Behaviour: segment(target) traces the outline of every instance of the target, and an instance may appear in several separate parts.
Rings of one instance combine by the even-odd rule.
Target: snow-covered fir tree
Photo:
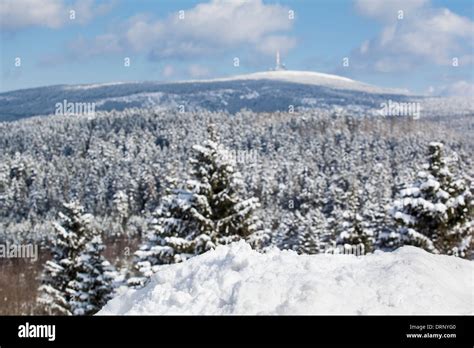
[[[46,262],[43,271],[39,293],[38,302],[42,309],[45,313],[54,314],[68,315],[72,314],[71,300],[71,296],[68,290],[68,286],[69,282],[77,277],[77,270],[75,261],[80,254],[84,251],[87,244],[95,234],[92,224],[93,215],[84,213],[84,208],[76,202],[64,203],[64,212],[59,213],[60,222],[55,222],[53,225],[56,233],[53,239],[51,249],[52,259]]]
[[[235,170],[236,166],[235,160],[219,141],[214,124],[208,127],[208,139],[201,145],[193,145],[193,155],[189,162],[191,166],[190,177],[183,189],[175,187],[170,188],[167,195],[163,197],[162,202],[155,214],[149,233],[145,242],[136,253],[137,259],[135,266],[142,276],[129,279],[129,284],[133,286],[141,286],[150,275],[154,273],[159,265],[180,262],[211,249],[218,245],[231,243],[242,238],[249,239],[260,231],[262,227],[259,219],[255,212],[259,205],[258,199],[254,197],[247,198],[243,197],[243,181],[240,173]],[[253,245],[262,246],[254,238]]]
[[[126,233],[127,225],[128,220],[130,215],[129,202],[128,196],[125,192],[120,190],[113,195],[114,212],[122,231],[122,233]]]
[[[282,202],[285,208],[284,213],[278,220],[278,225],[274,234],[274,244],[281,249],[288,249],[293,250],[301,254],[316,254],[322,252],[326,249],[326,245],[330,240],[325,216],[322,212],[325,200],[324,199],[323,188],[326,184],[325,179],[321,172],[309,167],[306,166],[302,167],[297,167],[298,171],[295,178],[287,171],[282,177],[282,181],[286,175],[287,183],[280,183],[281,190]]]
[[[450,167],[450,159],[443,154],[443,143],[431,142],[428,147],[428,163],[423,171],[418,172],[417,180],[413,185],[402,189],[398,198],[394,203],[390,213],[399,226],[398,237],[392,235],[390,241],[395,247],[407,244],[414,245],[435,253],[450,254],[466,258],[473,232],[473,207],[472,190],[469,183],[470,179],[452,173]]]
[[[293,250],[297,249],[298,241],[298,227],[296,224],[296,219],[294,211],[290,210],[284,210],[280,215],[277,228],[275,228],[274,235],[272,239],[272,243],[280,249],[283,250]]]
[[[360,213],[361,209],[360,194],[357,184],[353,183],[352,190],[349,200],[348,207],[342,214],[342,221],[339,225],[338,238],[335,244],[342,247],[346,250],[356,250],[363,255],[373,251],[373,231],[364,227],[362,215]]]
[[[388,167],[381,163],[377,164],[379,165],[374,166],[373,170],[367,173],[366,177],[362,179],[363,189],[359,190],[361,205],[362,226],[364,230],[368,231],[373,238],[376,249],[378,246],[379,234],[388,232],[393,224],[390,216],[387,212],[389,204],[392,203],[391,196],[390,176],[387,171]]]
[[[99,311],[112,297],[114,290],[114,283],[117,278],[117,273],[112,265],[106,260],[102,254],[105,248],[100,235],[95,235],[90,242],[87,243],[83,252],[76,257],[73,266],[76,272],[76,277],[69,282],[66,290],[69,296],[70,310],[73,315],[92,315]]]
[[[301,254],[316,254],[325,252],[330,244],[330,240],[327,231],[327,227],[324,216],[318,209],[308,210],[304,215],[298,211],[295,212],[296,220],[294,222],[297,229],[297,236],[295,245],[292,249]]]

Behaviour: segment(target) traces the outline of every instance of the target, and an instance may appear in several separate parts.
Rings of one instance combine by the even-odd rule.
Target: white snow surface
[[[473,263],[453,256],[431,254],[415,247],[405,246],[391,253],[377,252],[371,255],[357,257],[352,255],[298,255],[294,252],[274,249],[264,255],[254,251],[244,241],[221,247],[178,264],[162,266],[147,286],[139,290],[128,289],[109,302],[97,315],[205,314],[210,315],[233,314],[429,314],[473,314]]]
[[[394,89],[375,86],[341,76],[310,71],[283,70],[281,71],[266,71],[228,77],[203,80],[199,80],[181,81],[184,82],[218,82],[238,80],[275,80],[302,84],[322,86],[338,89],[352,90],[370,93],[393,94],[408,94],[408,91],[403,89]]]
[[[85,90],[99,88],[103,87],[119,85],[128,83],[130,82],[108,82],[106,83],[87,84],[73,85],[67,85],[63,87],[63,89],[68,90]]]

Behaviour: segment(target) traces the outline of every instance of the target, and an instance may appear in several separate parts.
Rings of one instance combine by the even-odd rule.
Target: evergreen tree
[[[391,212],[394,219],[398,223],[400,237],[398,245],[410,244],[423,248],[431,252],[456,255],[466,258],[472,236],[473,218],[473,203],[471,189],[464,178],[455,176],[450,170],[448,160],[443,153],[443,143],[433,142],[428,145],[428,164],[425,166],[426,170],[418,172],[418,179],[413,186],[401,190],[399,197],[394,203]]]
[[[95,233],[92,224],[92,214],[84,214],[84,208],[75,202],[64,204],[64,213],[60,211],[60,223],[54,223],[54,228],[56,233],[51,250],[52,256],[52,260],[47,261],[44,267],[41,282],[38,301],[43,311],[49,314],[53,314],[68,315],[72,314],[71,302],[71,296],[67,289],[69,282],[77,277],[77,271],[75,263],[76,258],[82,253],[86,245]]]
[[[242,238],[248,239],[261,229],[261,223],[254,211],[259,207],[258,199],[254,197],[246,199],[242,197],[243,185],[240,173],[235,170],[235,160],[219,142],[214,126],[208,128],[208,139],[201,145],[194,145],[193,150],[193,156],[190,160],[191,168],[191,179],[187,180],[184,190],[173,187],[169,189],[153,219],[147,240],[136,253],[137,258],[135,267],[142,276],[128,280],[131,286],[141,286],[150,275],[154,273],[159,265],[180,262],[192,256],[200,254],[221,244],[227,244]],[[253,239],[253,245],[262,245]]]
[[[135,253],[136,258],[134,267],[138,272],[138,276],[129,279],[128,284],[133,287],[139,287],[143,286],[151,275],[156,272],[160,265],[182,262],[195,254],[197,238],[193,238],[189,235],[189,231],[195,231],[200,226],[192,218],[190,211],[192,206],[190,205],[191,193],[173,188],[167,190],[167,195],[163,197],[162,201],[150,223],[149,231],[147,233],[145,241]],[[214,247],[209,238],[207,238],[207,244],[204,249],[208,250]]]
[[[348,209],[343,212],[342,217],[343,218],[342,222],[339,226],[339,235],[336,244],[341,246],[345,249],[351,250],[355,249],[360,251],[363,255],[373,251],[373,232],[369,229],[364,228],[362,216],[360,214],[361,209],[360,194],[355,183],[353,186],[350,198]]]
[[[295,191],[290,195],[295,203],[282,221],[281,226],[280,248],[293,250],[301,254],[316,254],[325,251],[325,244],[328,240],[325,217],[320,210],[323,204],[323,195],[322,190],[324,179],[320,173],[312,173],[306,165],[297,175]]]
[[[119,224],[120,224],[122,232],[125,234],[127,230],[127,223],[130,216],[129,210],[129,200],[127,194],[123,191],[119,191],[114,194],[113,200],[114,206],[114,212]]]
[[[102,242],[100,235],[95,235],[89,243],[85,246],[85,250],[74,260],[74,267],[76,271],[76,277],[68,283],[67,291],[70,298],[70,307],[73,315],[92,315],[99,311],[107,302],[112,296],[114,289],[114,282],[117,277],[117,274],[113,266],[103,257],[102,253],[105,248]]]
[[[316,209],[309,211],[303,216],[298,210],[295,213],[297,220],[295,221],[297,230],[297,241],[295,250],[301,254],[316,254],[325,252],[329,242],[328,233],[327,235],[326,228],[325,219],[322,213],[319,210]]]
[[[316,254],[325,252],[326,249],[330,242],[330,236],[329,236],[324,216],[318,209],[308,211],[304,214],[299,210],[285,212],[275,233],[274,243],[280,250],[293,250],[300,254]]]
[[[260,228],[260,223],[254,212],[259,206],[258,198],[253,197],[246,199],[242,197],[244,185],[241,174],[237,172],[235,160],[219,141],[215,128],[212,124],[208,129],[209,137],[202,146],[198,145],[193,146],[194,154],[190,161],[192,167],[191,172],[192,179],[187,181],[187,190],[192,193],[191,199],[193,219],[200,225],[196,233],[209,235],[215,244],[226,244],[241,238],[245,238],[249,236]]]
[[[275,231],[275,236],[273,239],[273,244],[277,247],[282,250],[294,250],[296,251],[298,243],[298,227],[296,221],[295,212],[291,210],[286,210],[281,213],[279,221],[278,226]]]
[[[373,170],[368,173],[365,182],[363,182],[363,190],[359,190],[360,193],[362,224],[363,229],[369,232],[377,246],[379,246],[375,241],[379,242],[381,234],[386,234],[390,229],[392,222],[390,215],[387,212],[388,207],[391,202],[391,193],[390,176],[388,173],[388,165],[380,163],[374,167]]]

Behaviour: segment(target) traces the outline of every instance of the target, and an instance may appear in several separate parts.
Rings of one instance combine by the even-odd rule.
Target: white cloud
[[[122,48],[118,37],[112,34],[103,34],[96,37],[92,42],[88,40],[81,36],[76,40],[70,43],[68,49],[69,47],[68,57],[69,59],[86,58],[106,53],[122,53]]]
[[[188,69],[188,71],[189,75],[193,78],[200,78],[205,77],[210,75],[210,70],[206,67],[196,64],[191,64]]]
[[[94,0],[78,0],[73,4],[69,5],[63,0],[1,0],[0,13],[0,27],[5,30],[10,30],[14,31],[31,26],[39,26],[51,28],[57,28],[61,27],[67,23],[78,23],[82,24],[86,23],[96,16],[106,13],[113,6],[113,2],[102,2],[96,6]],[[71,21],[70,16],[71,9],[75,11],[75,19]]]
[[[290,29],[292,22],[288,17],[288,9],[278,5],[266,5],[260,0],[242,1],[214,0],[210,2],[198,5],[192,9],[185,12],[185,20],[179,20],[175,15],[168,21],[177,32],[179,36],[190,38],[206,39],[215,43],[225,45],[229,43],[257,43],[267,35],[278,31]]]
[[[111,10],[115,5],[115,0],[103,1],[105,0],[77,0],[72,6],[67,6],[67,11],[72,10],[76,11],[76,21],[81,24],[85,24],[94,18],[105,14]],[[94,4],[97,1],[97,5]]]
[[[407,71],[419,65],[433,64],[444,66],[451,66],[453,57],[462,57],[462,63],[472,64],[474,47],[472,37],[474,30],[474,22],[467,18],[454,13],[445,8],[433,8],[427,0],[394,1],[384,2],[372,0],[358,0],[355,4],[357,10],[364,15],[378,19],[384,23],[384,27],[378,36],[370,40],[363,42],[359,48],[355,50],[355,57],[352,61],[360,68],[370,69],[381,72]],[[400,20],[397,17],[399,9],[404,11],[404,18]]]
[[[403,10],[404,14],[409,15],[418,9],[424,6],[429,3],[429,0],[386,0],[382,1],[378,0],[356,0],[355,3],[356,10],[363,15],[384,21],[389,20],[393,20],[397,19],[398,13],[399,10]]]
[[[141,52],[148,52],[151,59],[161,60],[170,58],[177,59],[189,59],[227,52],[238,55],[240,50],[251,50],[273,55],[277,48],[284,53],[296,45],[295,39],[287,34],[292,27],[293,21],[289,19],[288,13],[289,9],[279,5],[264,4],[261,0],[239,1],[211,0],[210,2],[199,4],[190,9],[184,9],[184,19],[180,19],[177,12],[170,15],[164,19],[155,19],[142,15],[132,17],[121,29],[109,34],[116,37],[115,41],[120,43],[123,51],[130,50]],[[91,43],[91,47],[96,48],[97,44]]]
[[[151,22],[148,16],[142,15],[138,15],[129,19],[124,28],[125,32],[123,40],[133,49],[137,51],[144,50],[151,47],[157,38],[162,38],[166,34],[164,24],[158,21],[154,23]]]
[[[16,29],[28,26],[44,26],[52,28],[60,27],[64,22],[67,15],[62,2],[57,0],[2,0],[0,11],[1,26],[5,28]]]

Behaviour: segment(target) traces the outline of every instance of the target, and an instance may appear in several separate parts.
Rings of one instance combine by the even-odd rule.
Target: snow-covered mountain
[[[132,107],[156,108],[160,110],[181,108],[187,111],[203,109],[215,111],[226,111],[234,113],[243,109],[268,112],[279,111],[288,111],[290,107],[296,110],[303,108],[330,108],[347,107],[358,113],[366,113],[368,109],[380,108],[380,103],[387,100],[406,100],[411,97],[403,91],[382,88],[334,75],[303,71],[269,71],[218,79],[186,81],[172,83],[152,82],[124,82],[78,85],[60,85],[13,91],[0,94],[0,121],[14,120],[32,116],[56,113],[56,103],[70,102],[75,103],[95,103],[95,111],[121,110]]]
[[[57,85],[0,93],[0,121],[12,121],[33,116],[59,113],[56,106],[68,103],[93,105],[95,111],[123,110],[130,108],[147,108],[157,112],[169,110],[190,111],[208,110],[235,113],[243,109],[259,112],[292,111],[312,110],[357,116],[379,116],[383,105],[390,103],[417,103],[423,119],[435,120],[450,128],[463,132],[470,132],[474,127],[474,101],[467,98],[427,97],[412,95],[403,90],[383,88],[339,76],[307,71],[292,71],[285,70],[261,72],[224,78],[204,80],[193,80],[169,83],[157,82],[117,82],[97,84],[69,85]]]
[[[399,89],[393,89],[378,87],[337,75],[308,71],[276,70],[234,76],[230,77],[196,81],[186,81],[189,82],[223,82],[234,81],[257,80],[261,80],[280,81],[308,85],[319,86],[336,89],[371,93],[374,94],[408,94],[408,91]]]

